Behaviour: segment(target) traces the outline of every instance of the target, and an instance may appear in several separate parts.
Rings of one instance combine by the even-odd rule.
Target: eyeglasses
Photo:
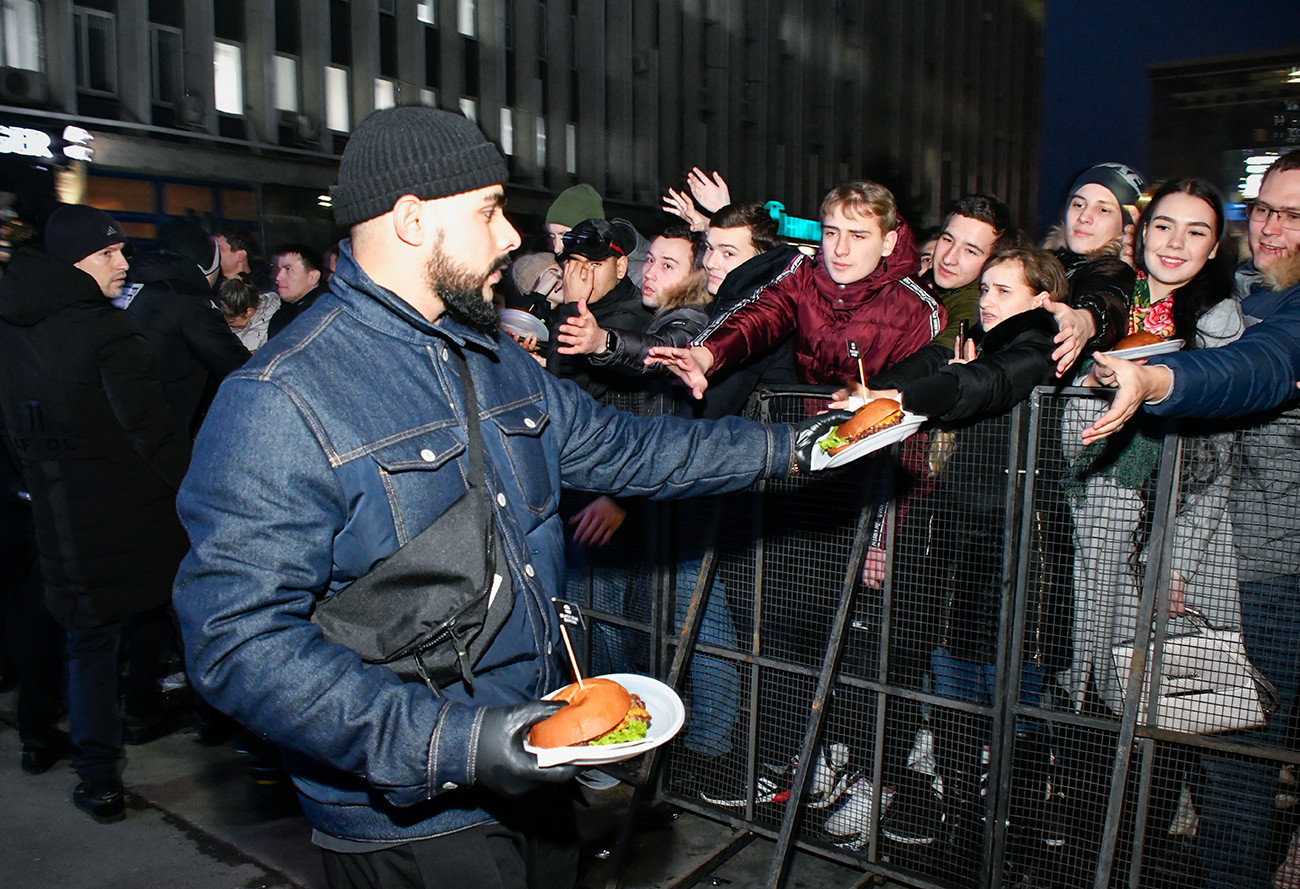
[[[1248,212],[1250,221],[1254,223],[1266,224],[1271,216],[1275,214],[1282,228],[1293,231],[1300,230],[1300,211],[1289,209],[1275,208],[1258,201],[1254,201],[1249,204]]]

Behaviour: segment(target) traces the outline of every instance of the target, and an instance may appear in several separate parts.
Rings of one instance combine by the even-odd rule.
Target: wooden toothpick
[[[560,629],[565,647],[569,657],[573,674],[580,688],[584,688],[583,678],[579,669],[575,654],[565,625],[561,622]]]

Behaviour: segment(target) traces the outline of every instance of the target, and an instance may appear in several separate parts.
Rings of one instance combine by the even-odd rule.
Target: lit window
[[[347,133],[350,129],[349,98],[349,73],[346,68],[332,66],[325,68],[326,127],[333,131]]]
[[[565,153],[566,171],[571,174],[576,174],[577,170],[576,157],[576,124],[568,123],[565,128],[565,136],[566,140],[565,149]]]
[[[420,0],[417,4],[416,11],[418,20],[425,24],[436,26],[436,4],[435,0]]]
[[[544,167],[546,163],[546,156],[547,146],[545,121],[540,115],[535,118],[535,146],[536,162],[539,167]]]
[[[298,61],[295,57],[277,54],[274,58],[274,84],[275,106],[277,110],[289,112],[299,112],[298,67]]]
[[[462,113],[469,120],[477,123],[477,108],[478,104],[476,100],[466,97],[462,97],[459,101],[459,106]]]
[[[393,107],[396,103],[396,93],[394,81],[378,78],[374,81],[374,108],[378,110]]]
[[[513,156],[514,152],[513,138],[513,111],[509,108],[504,107],[500,109],[500,138],[502,150],[506,156]]]
[[[461,35],[471,38],[476,37],[476,0],[458,0],[458,30]]]
[[[42,54],[44,45],[40,6],[37,0],[3,0],[0,28],[4,34],[1,63],[6,67],[35,71],[43,70]]]
[[[216,40],[214,54],[214,102],[217,112],[235,115],[243,115],[242,48],[239,44]]]

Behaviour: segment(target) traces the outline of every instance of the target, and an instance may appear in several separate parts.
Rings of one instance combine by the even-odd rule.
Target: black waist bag
[[[460,370],[466,405],[470,488],[433,523],[357,580],[317,604],[310,619],[320,627],[326,639],[354,650],[367,663],[387,665],[407,681],[423,681],[438,695],[440,688],[462,680],[472,693],[473,670],[512,612],[514,598],[508,570],[496,571],[504,556],[486,487],[476,398],[467,367],[461,357]]]

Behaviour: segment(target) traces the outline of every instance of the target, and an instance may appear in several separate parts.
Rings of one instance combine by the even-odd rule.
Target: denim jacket
[[[733,490],[790,471],[793,432],[736,419],[712,423],[637,417],[602,407],[575,386],[552,377],[509,339],[475,332],[445,317],[433,324],[364,274],[345,245],[329,292],[222,385],[201,432],[177,505],[192,544],[173,589],[191,680],[208,701],[282,746],[305,811],[318,831],[347,840],[398,842],[433,836],[489,819],[504,803],[475,785],[475,753],[482,708],[534,699],[564,682],[556,655],[558,628],[549,598],[560,591],[564,570],[561,520],[555,514],[561,485],[598,492],[673,497]],[[465,353],[479,403],[486,473],[513,585],[514,611],[479,663],[472,698],[461,684],[446,688],[442,697],[325,639],[309,619],[316,601],[352,581],[430,524],[465,490],[466,440],[456,349]]]

